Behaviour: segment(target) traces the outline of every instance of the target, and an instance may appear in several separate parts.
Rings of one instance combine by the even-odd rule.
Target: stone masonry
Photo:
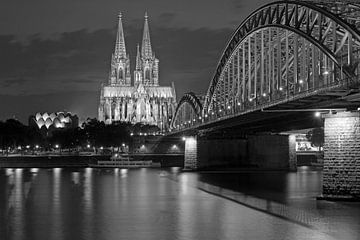
[[[344,112],[346,113],[328,114],[324,116],[325,120],[324,129],[325,138],[324,149],[324,160],[323,183],[323,194],[325,198],[360,198],[360,116],[359,112]]]

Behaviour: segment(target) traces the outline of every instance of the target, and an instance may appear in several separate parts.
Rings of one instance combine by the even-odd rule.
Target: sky
[[[79,116],[81,120],[91,117],[96,117],[101,83],[106,83],[110,65],[110,58],[114,48],[118,12],[122,12],[127,51],[130,55],[131,72],[135,68],[136,45],[141,42],[145,10],[148,12],[152,46],[156,56],[160,61],[160,85],[168,86],[174,81],[178,101],[184,93],[192,91],[198,94],[205,94],[222,52],[235,29],[254,10],[272,0],[71,0],[0,0],[0,121],[14,117],[26,124],[29,115],[42,112],[70,111]]]

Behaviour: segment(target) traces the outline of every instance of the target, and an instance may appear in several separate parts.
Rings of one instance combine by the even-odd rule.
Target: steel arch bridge
[[[219,61],[214,75],[210,83],[204,102],[201,116],[196,115],[202,122],[215,121],[220,117],[229,117],[235,114],[241,114],[286,102],[338,88],[358,88],[360,45],[360,4],[342,1],[324,2],[296,1],[278,1],[263,6],[256,10],[245,19],[236,30],[229,41]],[[174,117],[172,127],[178,130],[186,127],[183,122],[198,124],[199,120],[183,118],[177,111],[183,111],[181,107],[182,101],[180,102]]]

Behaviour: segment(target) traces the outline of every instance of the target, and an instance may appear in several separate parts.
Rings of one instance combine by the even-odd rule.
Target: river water
[[[25,239],[44,240],[77,239],[81,240],[146,239],[277,239],[360,239],[360,203],[318,201],[314,198],[321,193],[321,182],[322,172],[304,167],[295,172],[248,172],[244,171],[230,172],[181,172],[179,168],[159,169],[94,169],[90,168],[78,169],[0,169],[0,240],[14,239],[21,240]]]

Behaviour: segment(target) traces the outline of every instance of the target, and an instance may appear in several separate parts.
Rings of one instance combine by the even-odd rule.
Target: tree
[[[324,130],[321,126],[320,128],[315,128],[311,130],[306,134],[306,138],[309,140],[312,146],[318,147],[319,151],[324,144]]]

